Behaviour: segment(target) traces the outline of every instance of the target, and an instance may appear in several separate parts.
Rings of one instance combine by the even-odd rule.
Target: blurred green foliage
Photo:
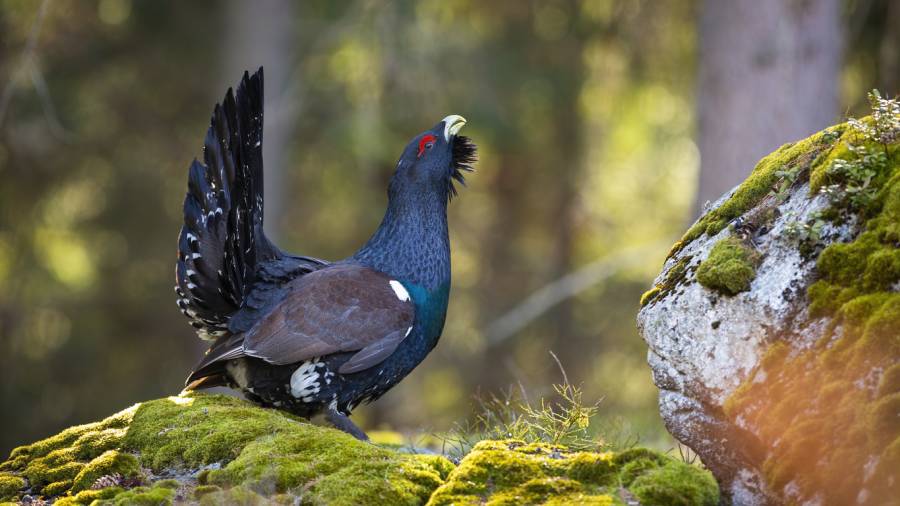
[[[408,139],[453,112],[470,120],[465,132],[480,145],[481,159],[466,191],[450,206],[454,282],[447,324],[441,343],[425,363],[381,401],[359,412],[365,426],[441,432],[474,415],[472,396],[520,385],[533,399],[552,392],[560,372],[547,351],[554,350],[587,401],[599,400],[599,420],[624,425],[646,444],[670,445],[656,411],[656,393],[633,320],[641,293],[648,287],[667,248],[566,301],[507,339],[488,341],[485,328],[531,292],[585,264],[620,250],[676,237],[688,221],[699,163],[694,139],[695,2],[557,0],[542,2],[452,0],[331,2],[322,0],[295,4],[292,57],[282,63],[291,79],[280,101],[296,116],[284,163],[283,213],[267,216],[267,227],[285,250],[332,259],[350,255],[378,225],[385,203],[385,187],[397,157]],[[173,273],[176,238],[189,161],[198,155],[212,105],[239,76],[224,74],[227,3],[111,0],[90,1],[56,0],[49,4],[32,59],[22,59],[40,1],[2,0],[0,4],[0,78],[11,96],[0,127],[0,417],[0,452],[76,423],[97,419],[136,401],[176,393],[203,348],[174,304]],[[871,86],[871,64],[850,58],[845,94],[856,97]],[[245,61],[240,66],[253,70],[260,62]]]

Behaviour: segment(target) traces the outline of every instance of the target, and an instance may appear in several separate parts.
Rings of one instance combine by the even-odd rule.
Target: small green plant
[[[826,219],[822,213],[818,212],[814,212],[807,221],[803,222],[796,220],[789,221],[785,227],[785,236],[796,244],[801,254],[807,256],[819,250],[823,245],[823,233],[826,223]]]
[[[456,427],[450,434],[442,438],[449,447],[447,453],[451,455],[464,455],[480,440],[515,439],[530,443],[543,443],[567,448],[572,451],[597,451],[611,446],[604,440],[597,437],[591,427],[591,422],[599,410],[599,401],[592,404],[585,403],[582,389],[578,386],[571,384],[556,356],[550,352],[560,368],[563,378],[561,383],[553,385],[555,395],[550,399],[541,398],[537,403],[526,396],[524,388],[510,389],[502,396],[493,395],[486,398],[478,398],[479,410],[473,421]],[[631,441],[636,439],[618,434],[620,441]]]
[[[673,450],[677,450],[679,459],[686,464],[691,465],[695,465],[703,467],[703,463],[699,460],[699,455],[695,452],[689,447],[679,442]]]
[[[833,206],[852,214],[865,213],[870,210],[877,200],[880,178],[884,177],[889,165],[890,145],[900,138],[900,105],[894,100],[883,98],[876,89],[867,94],[872,111],[871,120],[849,119],[848,123],[855,135],[847,143],[847,156],[833,160],[826,170],[826,175],[832,183],[821,188],[821,193],[825,195]]]
[[[799,178],[803,170],[797,167],[789,167],[783,166],[775,172],[778,181],[775,195],[779,203],[784,202],[788,195],[790,189]]]
[[[823,187],[821,192],[827,196],[831,204],[855,213],[869,209],[876,200],[879,186],[872,183],[876,178],[883,174],[888,164],[887,153],[879,147],[863,145],[850,144],[847,149],[854,157],[841,158],[834,160],[826,172],[830,180],[841,182]]]
[[[802,254],[809,255],[820,251],[823,245],[822,231],[827,222],[840,218],[845,223],[850,216],[867,216],[878,206],[879,192],[889,171],[892,145],[900,138],[900,104],[895,100],[883,98],[877,89],[867,94],[872,112],[870,120],[850,118],[848,122],[852,135],[846,139],[846,154],[831,161],[825,170],[826,179],[829,183],[821,187],[819,192],[828,199],[830,210],[812,215],[806,222],[795,221],[789,222],[786,228],[786,236],[797,244]],[[782,181],[777,194],[785,193],[794,181],[791,171],[782,170],[778,174]],[[829,142],[833,142],[840,138],[840,131],[834,130],[825,133]]]
[[[854,118],[848,119],[849,123],[864,139],[881,145],[887,155],[889,145],[900,139],[900,104],[896,100],[883,98],[877,89],[873,89],[867,96],[872,112],[872,124]]]

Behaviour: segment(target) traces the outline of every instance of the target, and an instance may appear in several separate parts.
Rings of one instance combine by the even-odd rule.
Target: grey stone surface
[[[809,321],[805,291],[814,278],[815,260],[801,256],[796,242],[785,233],[790,222],[805,222],[811,215],[827,206],[827,200],[821,195],[810,196],[807,184],[797,184],[780,204],[768,198],[744,215],[762,212],[762,205],[775,209],[775,218],[758,229],[746,230],[740,219],[714,236],[700,236],[668,259],[655,283],[662,283],[671,269],[685,258],[690,257],[689,267],[682,283],[643,307],[638,316],[639,330],[649,347],[648,358],[655,384],[660,388],[659,409],[667,427],[674,437],[693,449],[717,477],[724,493],[737,505],[757,505],[773,503],[757,467],[760,457],[754,438],[739,423],[731,423],[723,414],[723,403],[756,367],[768,346],[777,335],[790,334],[794,346],[808,346],[823,334],[824,321]],[[713,291],[697,283],[694,271],[716,243],[733,234],[742,234],[762,256],[749,291],[730,297]],[[853,228],[851,224],[840,227],[826,227],[822,243],[849,240]],[[716,209],[732,195],[731,191],[705,211]]]

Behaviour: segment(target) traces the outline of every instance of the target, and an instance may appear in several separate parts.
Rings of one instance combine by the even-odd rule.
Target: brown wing
[[[242,347],[245,355],[263,359],[274,364],[288,364],[338,352],[358,351],[339,371],[344,374],[360,371],[381,362],[391,354],[409,333],[414,321],[414,305],[401,285],[383,273],[358,265],[338,264],[302,276],[291,283],[288,297],[245,334]]]

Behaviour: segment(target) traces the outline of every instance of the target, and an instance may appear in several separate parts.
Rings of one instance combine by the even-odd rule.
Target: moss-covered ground
[[[844,129],[838,146],[811,166],[810,192],[823,191],[833,196],[829,217],[834,220],[853,218],[860,226],[854,239],[846,243],[833,243],[824,248],[815,260],[818,280],[807,289],[811,317],[827,317],[827,330],[813,347],[800,347],[780,339],[771,346],[758,367],[726,403],[726,414],[752,431],[769,449],[762,468],[772,490],[795,503],[810,501],[820,504],[888,504],[900,497],[900,158],[897,135],[885,135],[878,140],[857,130],[875,124],[870,117]],[[811,157],[819,154],[820,134],[802,142]]]
[[[619,488],[624,487],[647,504],[716,504],[719,491],[708,472],[650,450],[632,450],[621,453],[568,452],[565,448],[511,441],[487,441],[480,443],[456,466],[443,456],[400,453],[394,449],[359,441],[334,429],[313,425],[284,413],[255,406],[235,398],[197,393],[143,402],[99,422],[73,427],[46,439],[14,449],[0,468],[0,501],[16,500],[26,495],[54,499],[59,506],[82,504],[168,504],[191,500],[204,504],[259,504],[263,503],[306,504],[462,504],[487,500],[493,504],[518,504],[521,497],[533,504],[559,504],[591,500],[597,504],[623,504]]]
[[[169,483],[150,482],[154,476],[177,469],[196,470],[213,463],[212,468],[192,476],[186,483],[197,485],[214,485],[223,489],[209,494],[256,494],[266,497],[284,493],[300,494],[311,503],[344,504],[422,504],[442,482],[453,465],[442,457],[427,455],[407,455],[360,441],[333,429],[316,426],[277,411],[258,408],[242,400],[221,396],[197,394],[156,400],[138,404],[100,422],[73,427],[57,435],[13,450],[8,460],[0,465],[0,499],[13,499],[26,490],[33,496],[64,497],[66,503],[89,503],[98,498],[123,504],[171,502],[177,495],[193,494]],[[105,477],[111,486],[96,490],[97,480]],[[128,483],[129,491],[118,483]]]
[[[478,443],[450,474],[447,480],[432,496],[429,505],[487,505],[556,504],[625,505],[623,489],[638,499],[642,505],[701,506],[715,506],[719,501],[718,487],[708,472],[679,460],[644,449],[635,449],[617,453],[572,452],[538,443],[527,444],[514,440],[501,441],[485,441]]]

